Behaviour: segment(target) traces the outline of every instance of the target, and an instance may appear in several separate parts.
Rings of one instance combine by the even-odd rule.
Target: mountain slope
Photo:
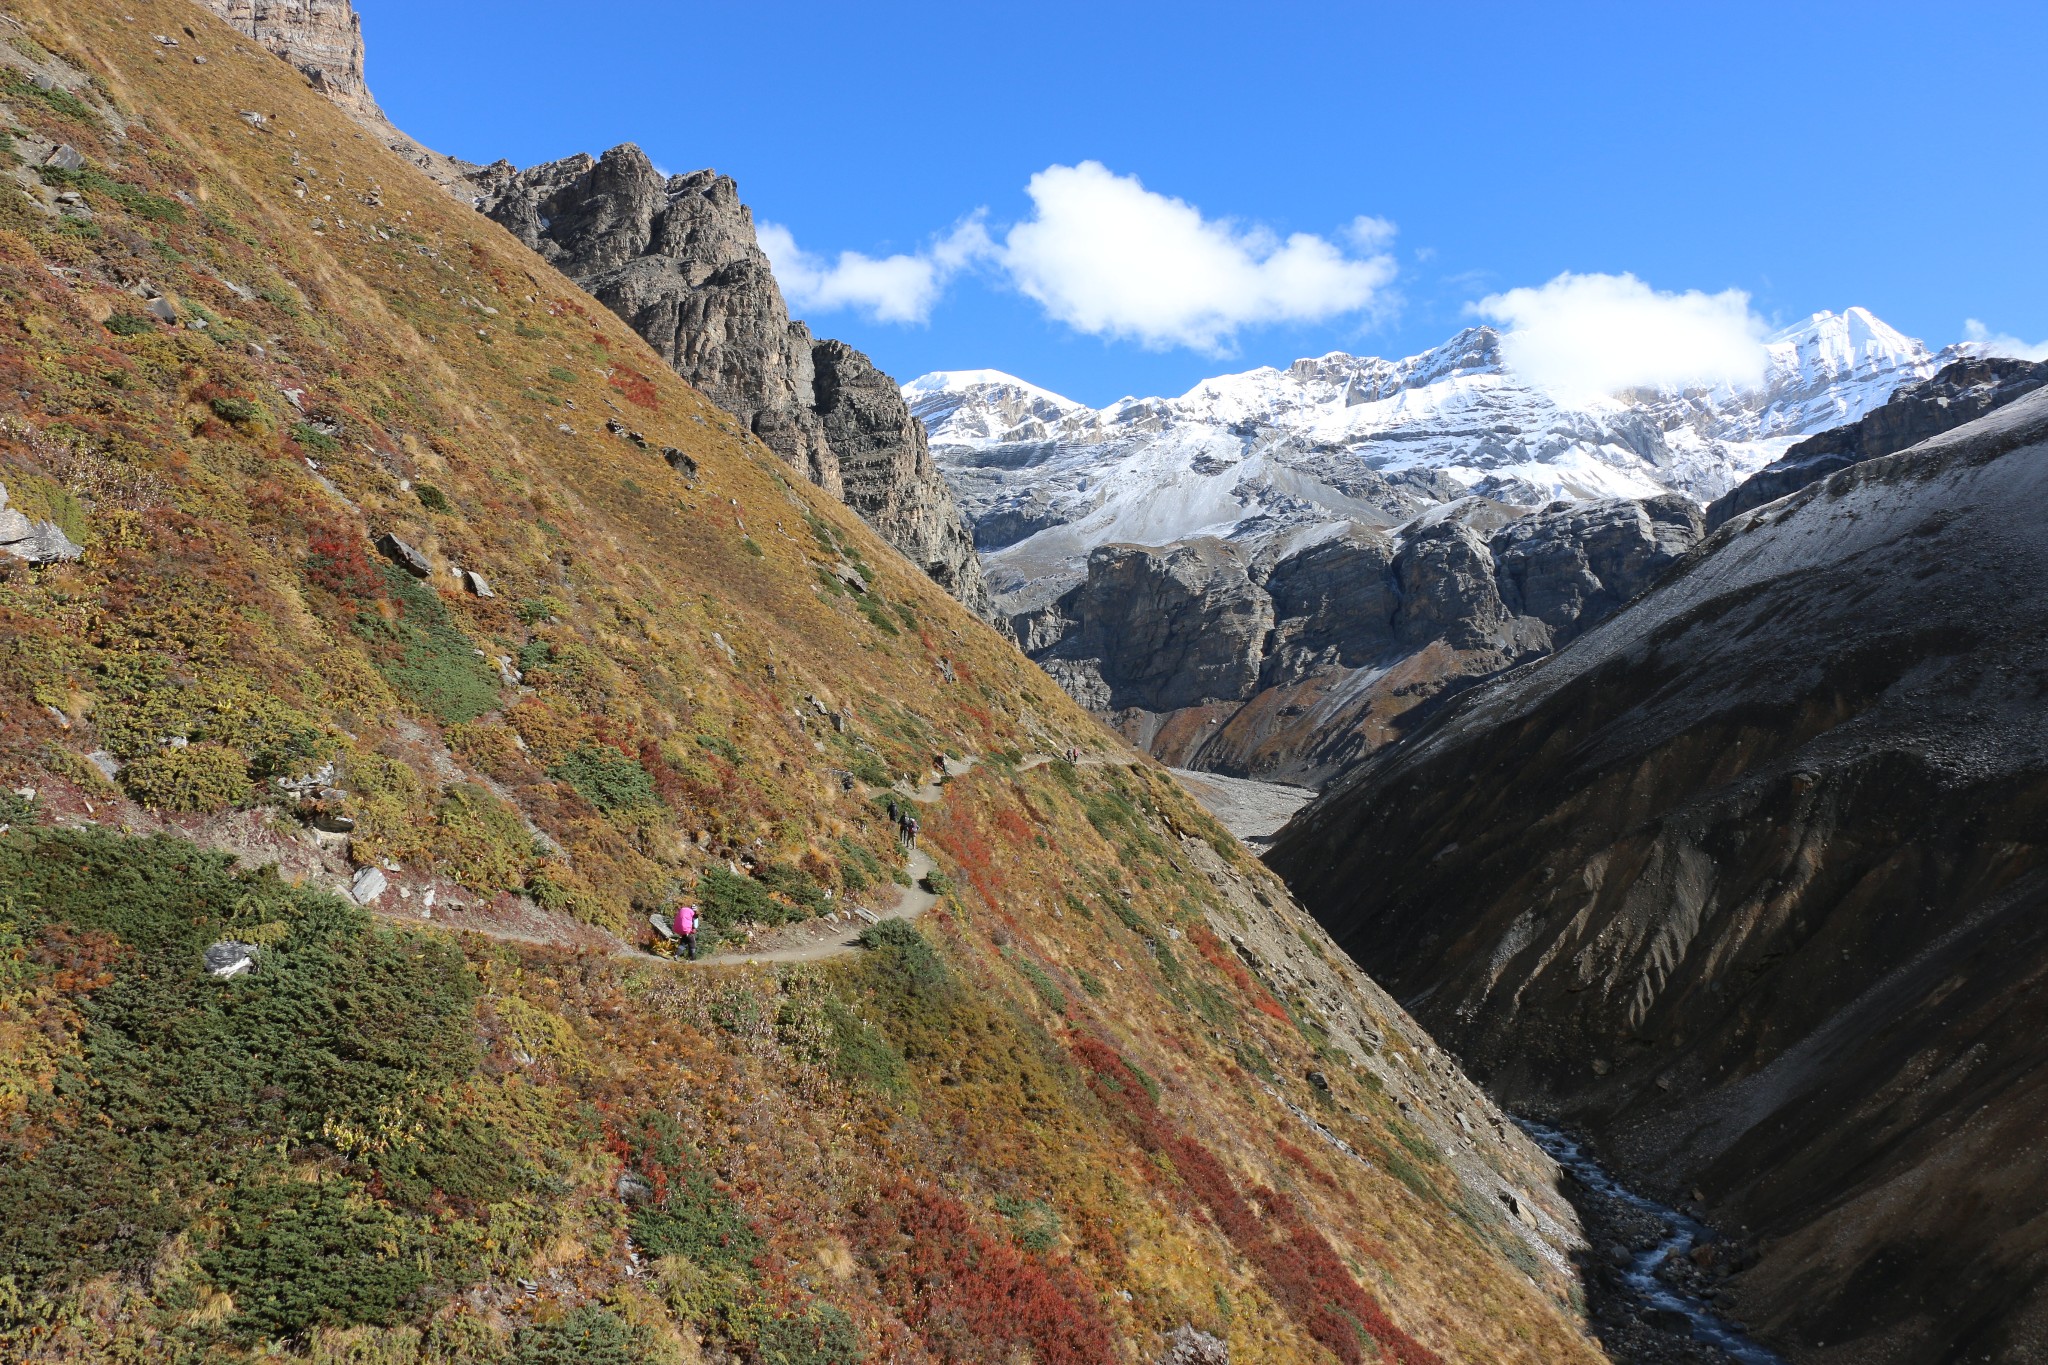
[[[11,132],[0,197],[0,480],[38,547],[0,565],[0,1337],[10,1358],[741,1361],[1146,1361],[1227,1347],[1237,1361],[1595,1360],[1571,1304],[1577,1235],[1551,1166],[1160,769],[1119,751],[1075,767],[1033,759],[1104,737],[1040,672],[662,361],[614,315],[343,115],[296,72],[195,6],[173,26],[98,0],[19,4],[0,25],[0,95]],[[894,809],[917,809],[938,906],[818,965],[745,966],[748,936],[881,902],[904,863]],[[646,957],[644,915],[691,895],[728,951],[694,967]]]
[[[2042,622],[2048,618],[2048,564],[2028,510],[2048,496],[2048,396],[2039,391],[1908,451],[1855,465],[1728,523],[1652,592],[1549,659],[1471,691],[1413,740],[1364,762],[1281,833],[1268,857],[1337,939],[1415,1008],[1504,1102],[1589,1127],[1625,1168],[1671,1192],[1699,1191],[1717,1221],[1761,1241],[1761,1260],[1732,1281],[1743,1315],[1799,1361],[2039,1359],[2048,1280],[2048,1223],[2032,1195],[2042,1171],[2043,825],[2048,775]]]

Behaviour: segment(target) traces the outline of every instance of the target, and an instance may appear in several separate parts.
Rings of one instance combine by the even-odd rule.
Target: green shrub
[[[153,318],[139,314],[128,312],[115,312],[103,324],[108,331],[119,336],[131,336],[154,332],[160,326]]]
[[[598,809],[607,813],[658,807],[661,803],[652,778],[638,761],[607,746],[584,744],[547,770],[550,776],[566,783]]]
[[[585,1304],[553,1322],[526,1327],[516,1336],[511,1365],[646,1365],[658,1358],[652,1336],[645,1328],[629,1324],[602,1306]]]
[[[9,69],[0,80],[0,92],[10,99],[20,98],[38,101],[62,116],[89,123],[97,122],[92,108],[74,95],[58,86],[44,91],[20,71]]]
[[[228,423],[239,426],[255,423],[262,416],[262,409],[252,401],[238,398],[225,397],[212,399],[209,405],[215,416]]]
[[[0,789],[0,827],[24,828],[40,824],[40,803],[34,796],[24,797],[19,792],[9,789]]]
[[[757,868],[754,875],[756,880],[771,891],[782,895],[813,916],[825,913],[830,907],[829,899],[817,881],[798,867],[770,860]]]
[[[736,767],[744,762],[743,755],[730,740],[723,737],[705,734],[701,734],[695,737],[698,745]]]
[[[426,483],[417,483],[413,490],[419,502],[430,511],[444,513],[451,511],[451,505],[447,497],[437,486]]]
[[[1011,959],[1034,989],[1055,1013],[1065,1015],[1068,1011],[1068,1003],[1063,991],[1044,969],[1023,955],[1012,953]]]
[[[316,1325],[390,1325],[422,1289],[427,1279],[417,1262],[419,1236],[414,1224],[373,1202],[354,1182],[344,1180],[317,1184],[289,1181],[239,1188],[230,1193],[218,1246],[201,1257],[200,1264],[216,1287],[232,1296],[237,1309],[230,1325],[247,1340],[295,1336]]]
[[[908,1096],[909,1080],[904,1058],[884,1034],[854,1012],[846,1003],[834,997],[824,1004],[824,1019],[832,1034],[832,1049],[827,1061],[827,1070],[838,1080],[889,1099],[900,1100]]]
[[[636,1210],[631,1219],[633,1240],[642,1250],[655,1257],[682,1256],[706,1268],[748,1269],[767,1245],[734,1201],[719,1189],[704,1170],[692,1168],[671,1181],[659,1206],[644,1206]]]
[[[778,924],[796,916],[791,909],[773,898],[764,886],[750,878],[733,874],[725,868],[707,868],[700,877],[697,888],[697,903],[705,923],[714,930],[725,931],[743,923]]]
[[[120,781],[131,797],[146,807],[159,811],[214,813],[247,804],[253,795],[247,764],[241,753],[224,745],[203,743],[165,750],[130,762],[120,775]]]
[[[754,1346],[760,1365],[855,1365],[867,1358],[861,1347],[859,1334],[852,1320],[835,1305],[814,1301],[802,1313],[776,1316],[765,1323]]]
[[[301,422],[293,424],[291,431],[294,438],[304,449],[321,454],[331,454],[341,449],[341,442],[336,438],[309,424]]]
[[[392,565],[378,566],[387,593],[400,606],[400,619],[388,621],[374,611],[360,613],[353,629],[371,645],[373,662],[401,699],[445,724],[465,723],[496,708],[499,700],[499,679],[483,658],[478,656],[469,637],[459,630],[434,592]]]
[[[1012,1236],[1027,1250],[1041,1254],[1049,1252],[1056,1246],[1060,1228],[1060,1219],[1051,1205],[1041,1201],[998,1194],[995,1200],[997,1211],[1012,1223]]]
[[[460,782],[447,789],[436,812],[437,836],[434,842],[444,872],[472,890],[487,894],[502,891],[517,891],[523,887],[534,864],[533,841],[518,813],[482,786]]]
[[[548,371],[549,377],[559,383],[566,384],[576,382],[578,376],[573,372],[559,366],[553,366]]]
[[[488,1158],[501,1171],[505,1136],[452,1125],[421,1098],[441,1094],[475,1068],[474,983],[455,947],[378,927],[366,912],[332,896],[289,886],[272,869],[236,874],[230,859],[173,839],[127,840],[104,831],[48,829],[0,837],[0,884],[25,939],[105,937],[114,949],[103,985],[75,997],[81,1032],[78,1070],[54,1092],[30,1096],[28,1111],[0,1137],[0,1277],[50,1293],[102,1274],[138,1274],[195,1221],[219,1221],[223,1242],[206,1272],[236,1297],[247,1331],[269,1336],[321,1321],[380,1321],[417,1288],[415,1251],[428,1251],[444,1280],[463,1271],[463,1240],[452,1227],[445,1237],[413,1215],[445,1207],[434,1190],[470,1189],[504,1198],[489,1182],[465,1185],[464,1168]],[[255,970],[226,983],[207,979],[201,953],[215,940],[246,935],[267,941]],[[308,1140],[331,1147],[354,1169],[315,1186],[290,1177],[278,1152]],[[411,1209],[389,1207],[397,1191],[418,1191]]]

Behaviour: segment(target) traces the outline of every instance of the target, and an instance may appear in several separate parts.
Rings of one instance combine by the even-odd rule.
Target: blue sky
[[[1742,291],[1751,328],[1858,304],[1935,346],[1961,338],[1967,318],[2031,344],[2048,339],[2048,172],[2038,136],[2048,6],[1993,1],[1952,12],[1894,3],[1463,5],[1258,3],[810,4],[768,0],[712,5],[361,0],[372,90],[399,125],[434,148],[473,160],[530,163],[632,139],[669,171],[711,166],[734,176],[760,221],[777,225],[813,330],[849,339],[901,380],[939,368],[997,367],[1094,404],[1129,393],[1179,393],[1205,375],[1329,351],[1408,355],[1469,324],[1474,301],[1574,274],[1631,274],[1652,292],[1703,291],[1689,317]],[[844,251],[894,265],[837,270]]]

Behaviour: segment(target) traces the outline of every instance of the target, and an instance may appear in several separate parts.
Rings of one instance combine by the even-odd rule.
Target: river
[[[1742,1365],[1785,1365],[1784,1358],[1746,1337],[1703,1300],[1671,1285],[1657,1275],[1661,1266],[1687,1256],[1695,1246],[1715,1242],[1715,1233],[1699,1221],[1628,1190],[1585,1152],[1580,1142],[1559,1130],[1533,1120],[1516,1117],[1516,1123],[1587,1191],[1609,1204],[1654,1221],[1664,1231],[1653,1246],[1631,1250],[1629,1264],[1619,1269],[1637,1320],[1652,1323],[1659,1317],[1675,1325],[1682,1318],[1694,1347],[1707,1347],[1710,1357]],[[1684,1338],[1679,1333],[1663,1327],[1660,1334]],[[1634,1358],[1634,1351],[1618,1359]]]

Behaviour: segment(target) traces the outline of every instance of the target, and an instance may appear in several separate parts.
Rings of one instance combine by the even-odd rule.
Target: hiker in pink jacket
[[[696,936],[698,924],[698,910],[694,905],[685,903],[678,906],[675,912],[673,926],[676,934],[689,960],[695,961],[696,956]]]

